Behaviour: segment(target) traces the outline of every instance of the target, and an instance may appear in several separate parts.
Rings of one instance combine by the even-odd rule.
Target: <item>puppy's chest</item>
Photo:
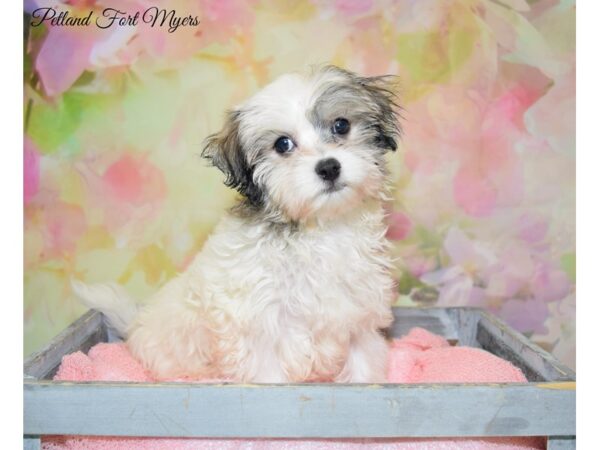
[[[263,225],[255,225],[231,218],[226,218],[193,263],[188,276],[193,290],[207,307],[226,310],[233,317],[242,317],[250,321],[264,314],[278,321],[305,319],[315,316],[336,318],[342,313],[360,320],[365,311],[381,315],[389,305],[392,282],[389,272],[391,265],[382,214],[374,214],[354,223],[344,223],[325,229],[275,231]]]
[[[299,289],[309,288],[318,296],[327,296],[327,293],[341,289],[346,290],[359,284],[362,278],[370,274],[374,275],[377,263],[383,256],[376,248],[376,243],[373,238],[358,234],[342,233],[331,233],[313,236],[292,238],[262,255],[266,265],[270,267],[274,280],[284,287]]]
[[[382,292],[388,284],[389,258],[387,252],[387,243],[382,236],[383,226],[377,230],[342,227],[329,230],[319,230],[280,236],[273,236],[262,242],[256,249],[249,249],[255,264],[255,273],[246,275],[251,282],[264,287],[262,292],[253,292],[252,296],[266,303],[286,309],[288,313],[332,315],[339,314],[339,308],[358,308],[364,310],[365,303],[383,303]]]

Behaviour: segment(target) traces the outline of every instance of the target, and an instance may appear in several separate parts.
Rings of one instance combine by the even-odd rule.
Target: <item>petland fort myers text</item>
[[[61,11],[53,7],[45,7],[33,10],[30,25],[36,27],[44,23],[54,26],[79,27],[96,26],[102,29],[107,29],[115,26],[126,27],[135,27],[142,24],[152,27],[165,27],[169,33],[173,33],[180,27],[196,27],[199,23],[198,16],[184,15],[178,15],[176,11],[151,7],[143,11],[137,11],[133,14],[113,8],[106,8],[100,12],[91,10],[87,13],[76,15],[66,9]]]

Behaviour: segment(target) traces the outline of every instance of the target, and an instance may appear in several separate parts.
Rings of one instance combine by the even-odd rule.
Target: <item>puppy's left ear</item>
[[[399,120],[401,108],[398,103],[398,98],[396,93],[398,89],[397,77],[390,75],[383,76],[360,78],[359,83],[365,91],[371,104],[372,109],[376,112],[377,122],[374,126],[377,132],[375,142],[378,147],[395,151],[397,148],[397,142],[401,135],[401,128]]]
[[[206,141],[205,146],[202,152],[201,156],[209,160],[212,165],[220,169],[226,176],[225,185],[235,189],[248,199],[250,203],[256,206],[260,206],[263,201],[263,193],[259,186],[254,183],[253,177],[254,169],[248,162],[240,139],[239,128],[241,111],[228,111],[224,127],[219,132],[209,136]]]

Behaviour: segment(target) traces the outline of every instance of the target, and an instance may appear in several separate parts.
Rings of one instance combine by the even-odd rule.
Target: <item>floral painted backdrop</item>
[[[399,257],[397,275],[400,304],[485,306],[574,367],[575,358],[575,1],[541,0],[323,0],[303,1],[163,0],[74,0],[67,2],[25,0],[26,13],[47,5],[80,17],[110,7],[133,13],[155,5],[199,18],[199,25],[181,27],[170,34],[165,27],[119,26],[110,27],[26,26],[24,79],[25,131],[24,142],[25,262],[25,352],[34,351],[84,311],[70,294],[69,280],[72,276],[90,282],[117,280],[141,299],[186,266],[235,195],[222,185],[222,175],[199,159],[203,138],[220,127],[224,110],[238,103],[278,75],[317,63],[332,63],[366,75],[393,73],[401,77],[404,133],[401,149],[389,157],[396,189],[391,210],[389,236]]]

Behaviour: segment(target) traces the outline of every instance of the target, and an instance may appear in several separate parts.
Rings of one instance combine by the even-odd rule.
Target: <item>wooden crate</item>
[[[396,337],[406,334],[412,327],[419,326],[444,337],[457,345],[479,347],[510,361],[521,369],[529,383],[439,384],[243,384],[227,383],[207,384],[107,382],[58,382],[52,380],[63,355],[80,350],[85,352],[95,343],[115,340],[101,313],[91,311],[82,316],[41,351],[29,357],[24,363],[24,430],[25,448],[40,448],[40,435],[90,435],[180,437],[256,437],[309,438],[499,436],[548,436],[548,449],[575,449],[575,373],[497,318],[480,309],[462,308],[394,308],[395,320],[389,335]]]

